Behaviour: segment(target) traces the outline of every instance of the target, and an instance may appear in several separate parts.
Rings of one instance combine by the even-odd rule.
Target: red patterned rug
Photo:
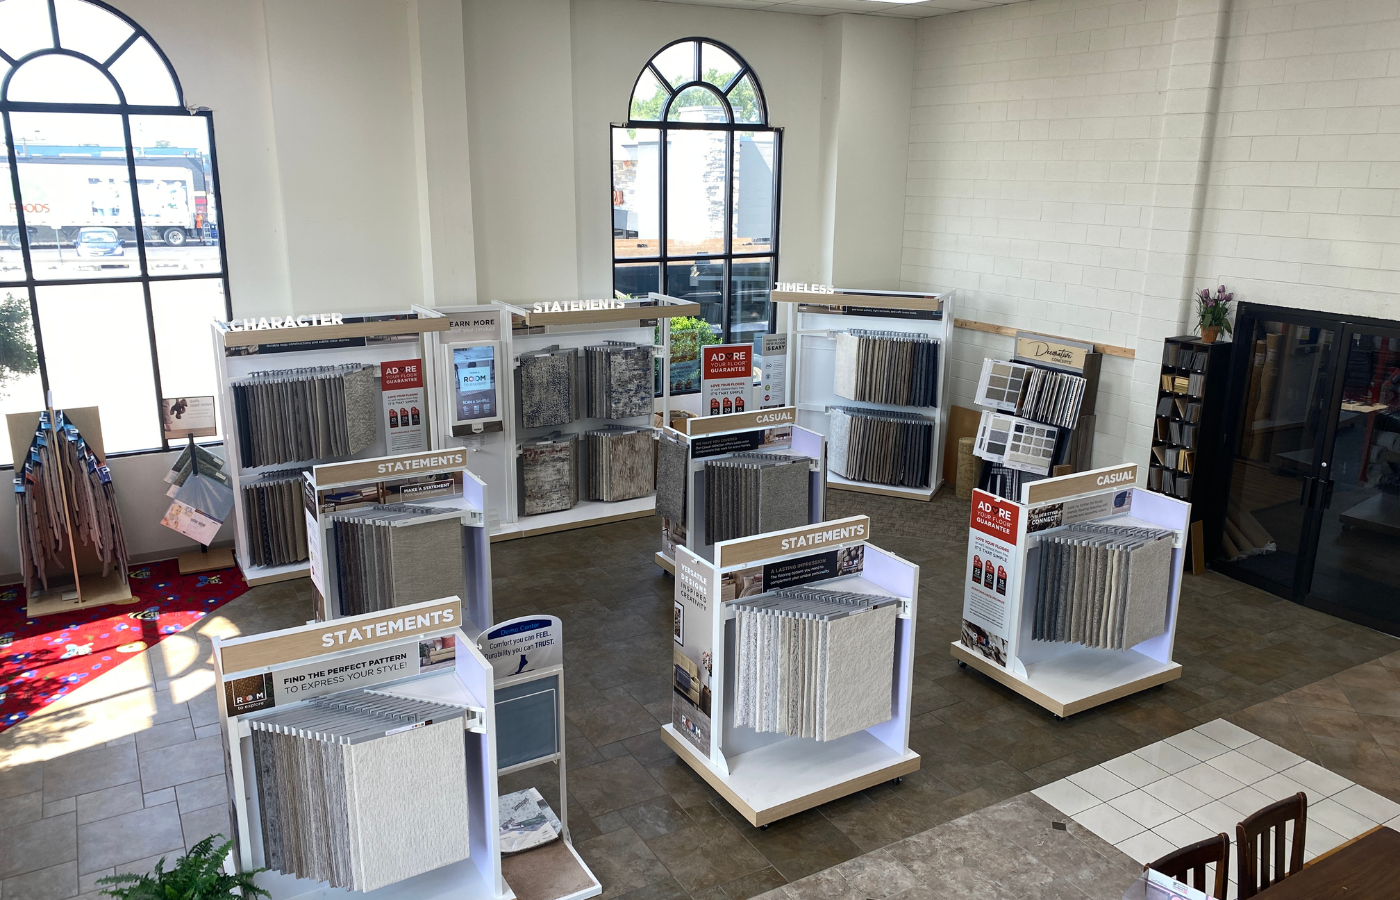
[[[170,635],[179,633],[248,589],[238,568],[181,576],[176,559],[130,567],[130,582],[136,602],[31,618],[25,616],[25,589],[20,585],[0,586],[0,733]]]

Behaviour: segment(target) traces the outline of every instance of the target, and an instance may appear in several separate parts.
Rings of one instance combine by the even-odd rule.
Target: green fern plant
[[[152,873],[143,875],[127,874],[108,876],[98,879],[97,883],[106,895],[121,900],[236,900],[270,896],[269,892],[253,883],[253,876],[266,869],[259,869],[254,872],[230,875],[222,871],[222,865],[232,845],[232,841],[226,841],[216,849],[213,842],[224,835],[212,835],[197,843],[187,854],[177,859],[172,870],[164,871],[165,857],[159,859]]]

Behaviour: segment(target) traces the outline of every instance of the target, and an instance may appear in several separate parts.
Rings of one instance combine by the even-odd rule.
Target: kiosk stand
[[[871,522],[863,515],[828,522],[722,542],[713,547],[713,563],[680,546],[676,551],[673,707],[672,722],[662,727],[662,740],[752,824],[761,826],[919,769],[920,756],[908,748],[919,567],[868,543]],[[736,600],[787,587],[849,592],[887,598],[898,607],[894,618],[889,717],[876,725],[829,740],[760,731],[736,724]]]
[[[951,643],[951,653],[963,666],[971,666],[1062,718],[1180,677],[1182,667],[1172,659],[1190,504],[1134,486],[1139,471],[1133,463],[1022,484],[1019,503],[981,490],[973,492],[961,640]],[[1034,639],[1035,613],[1043,533],[1080,523],[1163,529],[1174,533],[1166,584],[1166,615],[1159,634],[1119,651],[1077,643]]]

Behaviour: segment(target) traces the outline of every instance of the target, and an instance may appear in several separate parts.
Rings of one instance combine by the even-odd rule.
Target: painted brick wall
[[[1096,450],[1097,463],[1147,460],[1161,338],[1193,330],[1191,291],[1206,284],[1228,283],[1243,300],[1400,318],[1400,200],[1400,0],[1321,0],[1304,4],[1261,0],[1034,0],[1009,6],[924,20],[918,32],[902,280],[909,288],[958,288],[960,317],[1133,348],[1138,360],[1106,359]],[[1011,339],[961,330],[954,352],[953,402],[969,406],[983,355],[1009,353]]]

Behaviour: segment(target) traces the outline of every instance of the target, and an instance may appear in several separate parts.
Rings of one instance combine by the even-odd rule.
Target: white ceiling
[[[675,2],[698,5],[744,9],[761,9],[767,11],[824,16],[840,13],[857,13],[910,18],[923,18],[1010,4],[1021,0],[922,0],[918,2],[895,3],[884,0],[657,0],[657,2]]]

